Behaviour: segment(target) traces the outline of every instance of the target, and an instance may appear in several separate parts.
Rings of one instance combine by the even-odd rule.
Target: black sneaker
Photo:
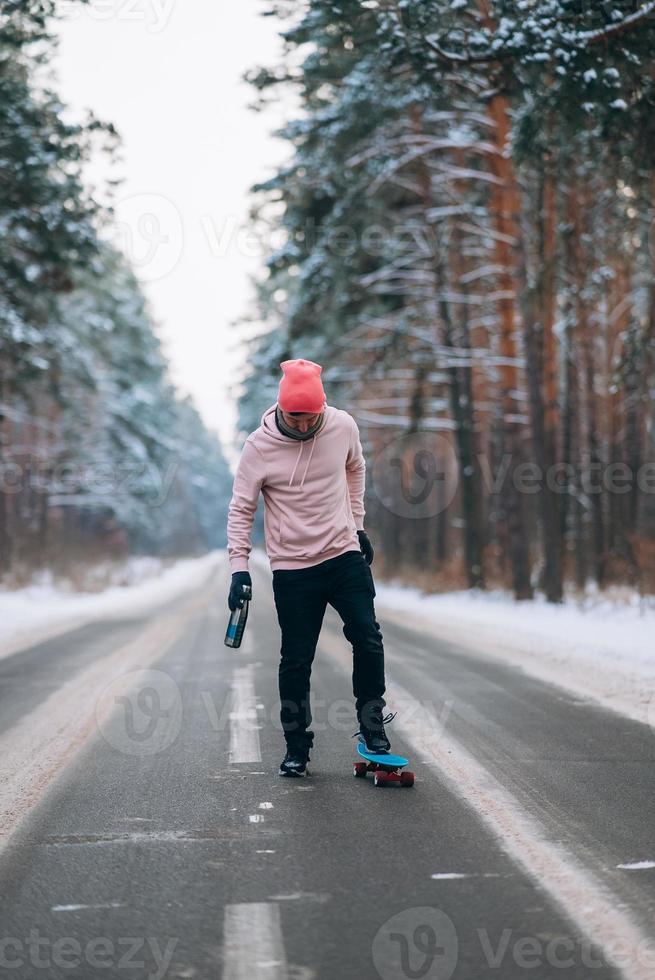
[[[383,718],[381,707],[375,706],[358,713],[359,729],[352,737],[358,736],[360,741],[365,747],[367,751],[373,754],[388,754],[391,747],[390,742],[383,727],[395,718],[396,713],[390,713]]]
[[[309,755],[307,750],[303,750],[299,748],[288,748],[284,759],[280,766],[279,775],[289,777],[303,777],[310,774],[306,766],[309,761]]]

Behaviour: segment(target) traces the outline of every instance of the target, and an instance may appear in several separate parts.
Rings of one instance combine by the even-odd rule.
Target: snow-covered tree
[[[23,576],[46,564],[67,567],[73,559],[94,560],[109,552],[190,553],[223,544],[231,477],[217,437],[208,432],[190,401],[180,399],[167,376],[167,367],[143,293],[125,258],[103,242],[99,229],[112,219],[93,199],[82,178],[82,168],[99,138],[111,154],[118,142],[114,128],[91,117],[85,125],[65,124],[60,99],[36,79],[45,77],[55,41],[50,29],[56,6],[47,0],[6,0],[0,8],[0,575]]]
[[[262,212],[272,214],[286,234],[285,245],[268,258],[268,278],[260,289],[260,312],[270,329],[252,344],[258,379],[277,376],[281,356],[311,356],[326,364],[326,376],[361,419],[371,452],[391,434],[400,442],[418,428],[444,425],[458,457],[460,490],[449,512],[452,526],[462,529],[462,547],[444,546],[444,519],[411,522],[371,500],[371,511],[384,527],[384,551],[393,566],[404,558],[425,566],[424,531],[437,542],[434,566],[445,570],[460,553],[469,584],[508,574],[518,597],[528,597],[537,583],[557,602],[569,569],[578,581],[651,574],[644,540],[655,537],[652,502],[637,484],[638,468],[650,459],[648,392],[653,380],[655,297],[652,250],[655,4],[630,0],[592,4],[576,0],[310,0],[300,5],[272,4],[277,13],[288,18],[286,64],[253,70],[250,77],[264,101],[282,85],[295,86],[303,111],[282,131],[293,149],[292,160],[256,191]],[[629,495],[589,486],[591,474],[621,461],[632,473]],[[524,490],[526,463],[542,475],[536,494]],[[241,417],[248,417],[257,389],[246,378]],[[375,377],[377,411],[360,392]]]

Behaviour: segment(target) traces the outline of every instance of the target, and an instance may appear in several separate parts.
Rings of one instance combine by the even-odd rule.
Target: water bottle
[[[242,606],[232,611],[226,632],[225,639],[225,645],[233,648],[237,648],[241,645],[242,639],[246,624],[251,594],[251,586],[242,583],[241,590],[241,594],[244,601]]]

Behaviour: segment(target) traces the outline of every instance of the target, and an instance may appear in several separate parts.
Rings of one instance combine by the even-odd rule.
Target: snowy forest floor
[[[625,590],[567,600],[562,606],[551,606],[541,599],[517,604],[508,594],[463,592],[425,594],[396,580],[383,582],[376,577],[376,609],[384,631],[384,618],[409,626],[413,622],[436,637],[466,651],[508,663],[583,700],[594,700],[635,720],[655,726],[655,658],[652,651],[655,632],[655,599],[644,599]],[[58,588],[48,581],[15,591],[0,590],[0,657],[5,657],[44,638],[61,634],[88,621],[138,613],[196,587],[227,559],[225,551],[215,551],[201,558],[181,560],[166,568],[155,559],[134,559],[121,571],[120,584],[95,593],[78,593]],[[268,570],[268,559],[262,551],[254,550],[251,560]],[[224,606],[227,623],[227,597],[217,596],[217,601]]]

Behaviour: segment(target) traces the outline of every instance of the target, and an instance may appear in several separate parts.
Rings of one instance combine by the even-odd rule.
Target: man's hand
[[[368,536],[364,530],[358,530],[357,532],[359,539],[360,549],[368,565],[372,563],[374,555],[374,550],[368,537]]]
[[[243,606],[244,602],[242,594],[242,585],[248,585],[252,588],[252,583],[250,573],[246,571],[240,571],[232,574],[232,578],[228,601],[229,609],[233,611]]]

